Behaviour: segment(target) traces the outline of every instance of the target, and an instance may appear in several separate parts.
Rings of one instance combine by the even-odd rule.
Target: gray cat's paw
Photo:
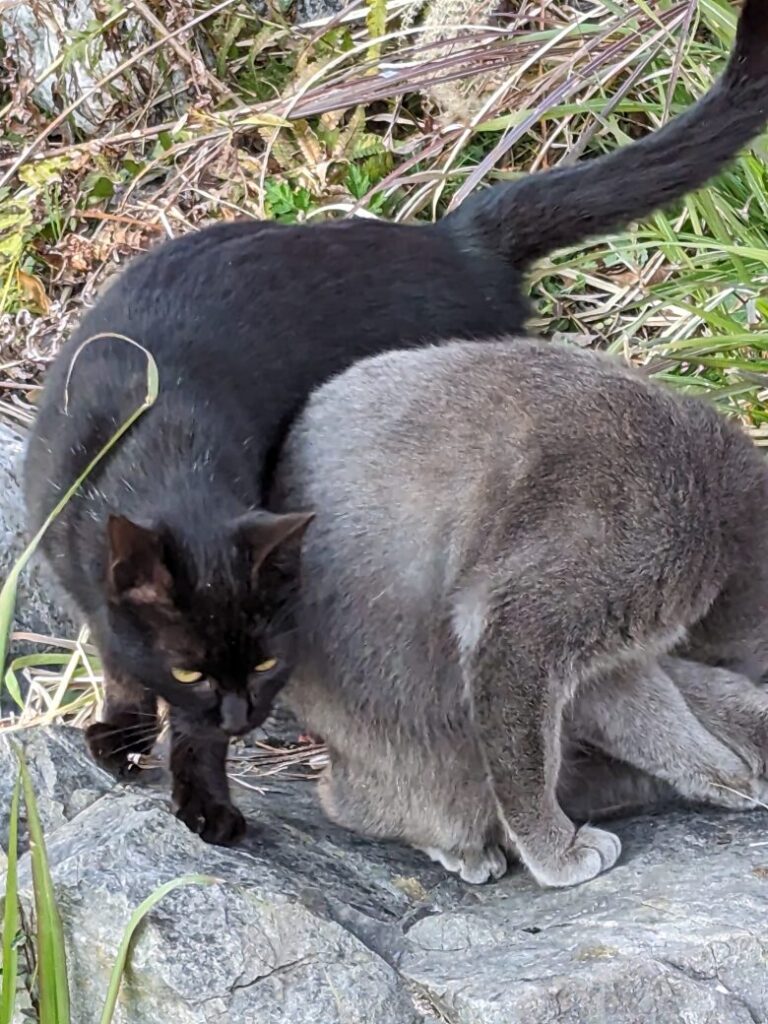
[[[461,859],[459,874],[463,881],[470,884],[483,884],[491,880],[497,880],[505,874],[507,869],[507,857],[500,846],[489,846],[479,851],[463,851]]]
[[[621,842],[617,836],[604,830],[585,825],[577,831],[570,847],[560,856],[553,855],[545,861],[536,861],[523,853],[523,860],[539,884],[546,887],[566,887],[582,883],[611,868],[616,862],[621,852]]]
[[[458,875],[465,883],[478,885],[501,878],[507,871],[507,858],[503,850],[498,845],[490,845],[481,849],[456,852],[446,851],[436,847],[422,847],[422,851],[433,861],[440,864],[448,871]]]

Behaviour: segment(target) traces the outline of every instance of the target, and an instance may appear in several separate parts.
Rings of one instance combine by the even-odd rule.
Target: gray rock
[[[46,834],[53,832],[111,789],[115,781],[92,761],[85,748],[80,734],[67,729],[41,729],[0,736],[0,845],[6,849],[8,837],[8,811],[18,771],[18,761],[14,747],[19,746],[23,749],[37,797],[39,815]]]
[[[120,121],[126,112],[150,102],[164,121],[183,114],[191,94],[188,90],[190,70],[166,44],[146,55],[145,50],[157,43],[156,30],[142,17],[130,12],[110,24],[106,31],[103,27],[111,12],[94,0],[47,0],[43,6],[36,0],[16,0],[0,19],[0,37],[14,68],[17,82],[24,87],[31,87],[31,95],[38,107],[50,115],[60,114],[74,104],[69,117],[81,132],[93,136],[101,134],[111,125]],[[195,73],[202,77],[204,70],[202,58],[198,57],[194,65]],[[157,96],[164,93],[165,97],[157,107]]]
[[[18,82],[25,85],[35,84],[30,93],[36,104],[49,115],[57,114],[74,102],[78,104],[70,116],[79,129],[89,135],[99,134],[126,109],[137,109],[144,102],[156,103],[156,94],[166,92],[173,98],[164,102],[161,116],[167,120],[181,114],[190,98],[185,87],[191,71],[165,44],[160,50],[164,60],[158,60],[157,50],[142,58],[142,51],[156,42],[156,34],[143,18],[130,14],[116,22],[107,33],[99,29],[105,18],[102,6],[91,0],[48,0],[43,7],[38,0],[15,0],[0,18],[0,35],[15,69]],[[349,0],[285,0],[285,10],[294,7],[293,16],[300,22],[328,17],[338,12]],[[194,43],[191,48],[197,74],[204,80],[205,66],[202,53],[195,53]],[[104,86],[97,85],[128,60],[133,60],[126,75],[118,74]],[[268,5],[262,0],[253,3],[259,13],[267,12]],[[63,51],[68,57],[62,62],[56,60]]]
[[[294,17],[298,23],[308,22],[331,17],[348,5],[349,0],[295,0],[293,7]]]
[[[171,816],[166,792],[115,786],[84,761],[82,736],[70,729],[23,737],[42,805],[60,805],[47,843],[68,940],[74,1021],[96,1023],[111,964],[129,914],[158,884],[188,872],[204,872],[222,880],[212,886],[177,889],[151,912],[135,943],[116,1021],[120,1023],[236,1024],[413,1024],[424,1020],[464,1024],[749,1024],[768,1021],[768,933],[763,922],[768,891],[768,822],[763,814],[678,814],[619,824],[625,851],[619,867],[573,891],[541,891],[518,869],[495,885],[474,889],[458,882],[411,850],[366,841],[327,824],[316,804],[311,783],[264,782],[264,793],[241,791],[238,798],[253,825],[243,847],[227,851],[204,845]],[[90,792],[79,813],[62,798],[70,778],[73,790]],[[25,906],[30,900],[29,865],[24,857],[20,867]],[[0,826],[8,804],[0,802]]]
[[[30,540],[21,484],[24,441],[22,436],[4,423],[0,421],[0,580],[4,581],[14,563]],[[20,580],[15,625],[17,630],[71,638],[75,627],[71,618],[65,610],[61,592],[41,558],[37,555],[27,567]]]
[[[382,934],[411,910],[411,899],[395,885],[402,855],[369,866],[364,845],[326,827],[313,807],[306,786],[277,787],[252,803],[251,812],[261,809],[261,828],[237,851],[220,850],[201,843],[168,812],[166,795],[116,786],[49,835],[47,846],[68,940],[73,1020],[83,1024],[98,1023],[111,964],[130,913],[157,885],[188,872],[202,872],[220,879],[214,886],[178,889],[152,912],[134,948],[129,979],[122,994],[116,1024],[155,1024],[161,1018],[183,1024],[236,1021],[240,1024],[414,1024],[421,1019],[405,983],[382,955],[355,935],[356,929],[335,920],[334,909]],[[68,744],[75,759],[82,755],[81,735],[63,730],[26,741],[28,759],[33,762],[47,742]],[[28,857],[19,866],[25,907],[32,897]],[[51,799],[49,774],[38,771],[40,802]]]
[[[14,4],[3,14],[0,31],[21,82],[36,83],[32,95],[39,107],[50,114],[58,113],[75,100],[83,99],[72,115],[75,125],[90,134],[104,129],[105,121],[119,103],[137,105],[140,97],[135,94],[140,77],[134,64],[127,79],[116,78],[105,87],[93,89],[102,79],[154,39],[149,27],[140,19],[131,16],[106,33],[98,30],[99,23],[105,20],[92,0],[53,0],[42,10],[37,0],[24,0]],[[141,61],[141,68],[147,81],[153,80],[151,60]],[[63,51],[68,55],[65,61],[57,63],[57,58]]]
[[[561,892],[537,890],[528,879],[510,877],[479,894],[476,904],[420,921],[408,933],[410,949],[399,965],[404,976],[424,987],[452,1021],[492,1024],[638,1024],[680,1021],[713,1024],[749,1024],[768,1020],[768,937],[762,924],[768,888],[768,847],[764,814],[737,815],[713,813],[709,815],[677,815],[628,823],[618,828],[625,846],[621,862],[614,870],[583,887]]]
[[[131,911],[158,884],[193,869],[210,873],[223,881],[209,887],[178,890],[153,912],[134,951],[130,979],[117,1020],[126,1024],[153,1024],[163,1018],[182,1024],[232,1020],[247,1022],[367,1022],[383,1024],[415,1021],[417,1016],[403,985],[393,969],[352,934],[299,898],[289,865],[274,864],[262,856],[201,849],[199,841],[173,818],[157,798],[130,793],[108,795],[54,835],[49,851],[65,908],[72,953],[73,1018],[85,1024],[97,1024],[110,964]]]

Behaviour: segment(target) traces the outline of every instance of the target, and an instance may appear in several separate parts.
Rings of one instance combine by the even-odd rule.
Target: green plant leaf
[[[47,854],[34,791],[23,753],[18,747],[16,752],[20,768],[20,774],[26,808],[29,833],[36,923],[39,1011],[39,1024],[70,1024],[69,993],[67,975],[66,952],[62,925],[49,868]]]
[[[386,29],[387,0],[366,0],[367,11],[366,24],[369,37],[371,41],[367,55],[369,60],[378,60],[381,54],[381,37],[385,35]]]
[[[99,1024],[111,1024],[132,941],[139,925],[150,910],[161,900],[172,891],[182,886],[195,885],[208,885],[216,883],[218,879],[206,875],[188,874],[163,884],[151,893],[132,914],[124,933],[111,974],[106,1000]]]
[[[24,701],[22,697],[21,690],[18,679],[12,665],[9,667],[4,676],[4,683],[5,687],[15,704],[22,710],[24,706]]]
[[[19,777],[13,789],[10,813],[2,941],[2,987],[0,991],[0,1024],[12,1024],[14,1014],[18,969],[17,936],[19,929],[18,886],[17,876],[19,799],[21,785]]]

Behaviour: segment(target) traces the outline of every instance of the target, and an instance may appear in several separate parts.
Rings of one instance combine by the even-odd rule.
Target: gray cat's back
[[[750,446],[712,410],[700,402],[684,401],[606,356],[524,338],[517,342],[453,343],[413,352],[394,352],[362,362],[317,391],[288,438],[281,466],[280,485],[289,504],[318,507],[322,528],[334,521],[338,529],[396,530],[400,541],[424,541],[483,510],[508,520],[511,515],[568,516],[600,512],[629,516],[655,511],[646,483],[659,501],[665,497],[677,507],[695,499],[698,488],[719,489],[723,468],[713,457],[722,448],[734,445],[743,459]]]

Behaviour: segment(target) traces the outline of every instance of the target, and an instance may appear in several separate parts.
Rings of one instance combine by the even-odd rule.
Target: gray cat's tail
[[[610,154],[551,171],[529,175],[511,183],[491,187],[472,196],[441,222],[465,250],[498,254],[520,270],[539,257],[641,219],[706,183],[761,131],[768,120],[768,0],[744,0],[735,45],[726,71],[712,89],[693,107],[657,131]]]

